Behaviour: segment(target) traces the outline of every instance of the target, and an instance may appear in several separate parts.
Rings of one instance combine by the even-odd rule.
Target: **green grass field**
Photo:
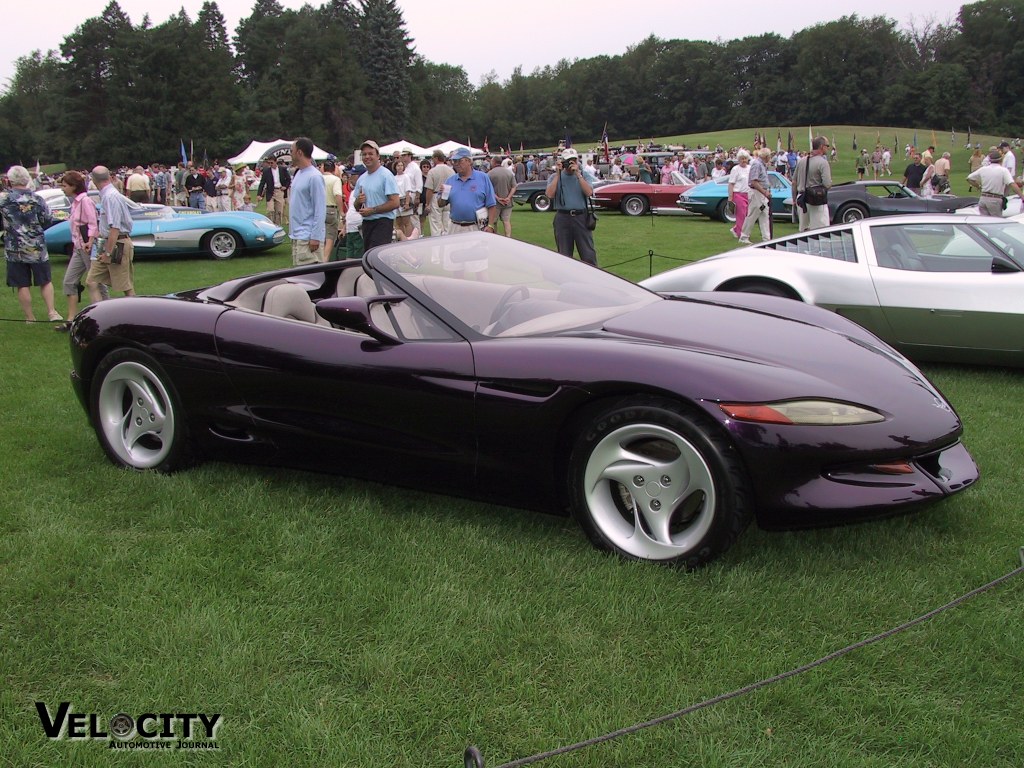
[[[124,472],[108,463],[71,392],[67,339],[44,323],[25,325],[11,291],[0,293],[3,341],[0,503],[0,765],[457,766],[467,743],[478,744],[492,766],[642,721],[784,671],[910,619],[1016,567],[1024,540],[1020,471],[1023,381],[1018,371],[944,366],[924,369],[957,407],[984,479],[973,489],[933,508],[895,519],[824,530],[769,534],[752,527],[721,561],[695,573],[628,563],[595,552],[570,520],[326,475],[210,463],[170,476]],[[1019,578],[921,626],[795,678],[654,729],[540,764],[562,767],[659,766],[1016,766],[1024,764],[1024,704],[1019,687],[1024,660],[1024,579]],[[106,739],[50,741],[44,734],[34,702],[64,702],[107,723],[115,713],[221,713],[217,751],[115,755]],[[733,247],[725,224],[687,217],[632,218],[604,214],[595,236],[601,262],[633,280],[689,260]],[[200,259],[139,260],[136,271],[140,293],[165,293],[290,264],[289,250],[219,262]],[[551,216],[518,209],[513,217],[516,237],[551,247]],[[58,287],[64,260],[55,260]]]

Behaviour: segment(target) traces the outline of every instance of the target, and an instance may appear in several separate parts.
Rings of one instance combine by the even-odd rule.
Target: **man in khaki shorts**
[[[132,230],[132,221],[127,199],[112,185],[109,168],[98,166],[91,171],[91,177],[100,194],[101,207],[98,224],[98,254],[90,269],[86,281],[92,302],[97,303],[103,299],[99,287],[101,283],[109,286],[114,290],[123,292],[125,296],[134,296],[133,244],[130,237]]]

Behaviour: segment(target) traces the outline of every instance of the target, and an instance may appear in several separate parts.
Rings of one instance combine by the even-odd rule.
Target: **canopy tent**
[[[238,155],[227,159],[227,163],[231,165],[246,164],[257,164],[267,157],[277,157],[283,155],[290,155],[293,140],[276,139],[268,142],[252,141],[249,146]],[[312,160],[324,160],[329,157],[329,153],[314,145]]]
[[[391,155],[395,152],[400,152],[409,151],[413,156],[426,157],[430,155],[432,150],[402,139],[396,142],[380,147],[379,151],[381,156]]]
[[[445,155],[449,155],[457,149],[461,148],[465,148],[470,150],[472,154],[479,155],[484,154],[482,149],[475,148],[452,140],[443,142],[426,148],[428,154],[436,150],[441,150]]]

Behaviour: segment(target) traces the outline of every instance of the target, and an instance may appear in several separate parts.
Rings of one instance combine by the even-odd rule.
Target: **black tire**
[[[718,218],[723,222],[729,224],[735,224],[736,220],[736,214],[735,205],[727,199],[724,199],[719,205],[716,211]]]
[[[628,559],[652,561],[692,569],[707,564],[727,551],[750,523],[753,513],[746,475],[734,447],[706,416],[689,412],[673,401],[656,397],[636,397],[610,404],[583,423],[570,456],[568,486],[571,511],[594,546]]]
[[[239,237],[236,233],[229,230],[219,229],[208,234],[204,237],[203,246],[207,253],[213,258],[217,260],[226,260],[236,255],[240,248],[240,242]]]
[[[643,195],[628,195],[620,202],[620,209],[623,214],[630,216],[641,216],[648,212],[649,208],[648,200]]]
[[[868,218],[869,214],[868,210],[860,204],[852,203],[837,210],[835,222],[840,223],[850,223]]]
[[[542,192],[535,195],[531,198],[530,203],[532,210],[536,212],[548,212],[551,208],[551,201],[545,193]]]
[[[93,378],[90,394],[90,411],[92,423],[102,447],[113,463],[131,469],[170,472],[189,464],[189,454],[184,413],[171,381],[157,361],[147,354],[133,349],[120,349],[109,354],[101,360]]]
[[[793,293],[782,286],[775,283],[762,280],[751,280],[730,285],[726,288],[720,289],[730,291],[754,293],[792,299],[796,299]]]

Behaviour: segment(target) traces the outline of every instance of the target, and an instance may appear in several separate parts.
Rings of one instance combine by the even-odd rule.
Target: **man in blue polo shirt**
[[[292,147],[292,166],[294,170],[291,181],[290,206],[290,226],[289,233],[292,243],[293,265],[309,264],[325,260],[324,252],[321,246],[325,238],[326,202],[325,187],[322,176],[312,161],[313,142],[304,136],[294,141]]]
[[[477,213],[482,209],[486,209],[486,223],[483,231],[494,232],[497,213],[497,202],[492,183],[487,174],[474,169],[470,150],[466,148],[459,148],[452,154],[452,164],[456,173],[447,179],[446,186],[450,186],[447,197],[442,192],[440,204],[450,206],[451,219],[448,234],[456,234],[469,231],[477,231],[481,229],[482,214]]]

